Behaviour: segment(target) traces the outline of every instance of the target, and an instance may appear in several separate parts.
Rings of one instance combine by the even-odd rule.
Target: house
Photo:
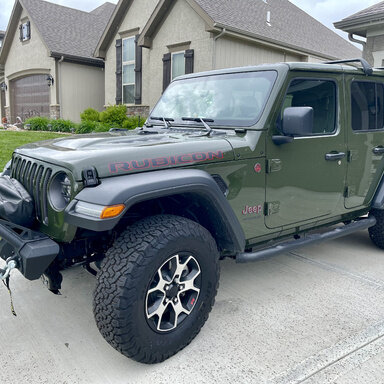
[[[105,59],[105,104],[126,104],[130,114],[147,114],[154,105],[171,80],[182,74],[236,66],[242,66],[285,61],[309,61],[314,62],[361,57],[361,51],[287,0],[135,0],[120,0],[96,48],[95,57]]]
[[[348,33],[351,41],[360,43],[363,47],[363,57],[372,65],[376,67],[384,67],[384,2],[379,3],[374,5],[356,13],[339,21],[334,23],[335,27]],[[355,36],[361,37],[364,39],[356,39]]]
[[[94,57],[93,53],[108,21],[115,8],[114,4],[106,3],[91,12],[85,12],[40,0],[16,0],[6,32],[0,56],[0,65],[4,66],[5,99],[4,112],[9,122],[15,122],[18,116],[23,120],[35,116],[48,116],[52,118],[62,118],[78,121],[80,113],[88,107],[102,109],[104,102],[104,62]]]

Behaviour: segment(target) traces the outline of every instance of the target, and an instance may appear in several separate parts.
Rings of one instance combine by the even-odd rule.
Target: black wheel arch
[[[215,239],[220,250],[235,254],[244,250],[245,246],[245,235],[238,219],[220,187],[210,174],[201,170],[189,169],[181,170],[165,170],[128,175],[103,179],[100,185],[96,187],[83,189],[76,197],[66,210],[66,219],[71,225],[96,231],[102,231],[114,229],[121,220],[143,203],[157,205],[173,199],[178,202],[179,207],[188,206],[184,213],[182,209],[175,210],[172,204],[163,203],[163,213],[173,213],[190,218],[207,228]],[[117,218],[104,220],[92,219],[75,213],[74,208],[77,201],[82,201],[106,206],[125,203],[126,207],[123,215]]]

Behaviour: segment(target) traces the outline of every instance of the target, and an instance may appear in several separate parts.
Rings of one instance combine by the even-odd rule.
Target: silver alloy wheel
[[[195,306],[200,293],[201,283],[201,271],[200,266],[196,259],[191,254],[181,253],[171,257],[160,267],[151,280],[146,297],[146,317],[152,329],[159,332],[165,332],[173,330],[182,322],[187,318]]]

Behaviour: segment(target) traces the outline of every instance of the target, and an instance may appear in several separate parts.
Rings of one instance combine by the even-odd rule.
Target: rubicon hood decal
[[[199,152],[187,154],[183,154],[176,156],[165,157],[161,157],[150,159],[144,159],[139,161],[135,160],[128,162],[118,162],[109,164],[109,169],[111,174],[115,174],[121,172],[126,172],[144,169],[152,168],[167,167],[172,165],[183,164],[196,163],[206,161],[206,160],[223,159],[224,155],[222,151],[215,152]]]

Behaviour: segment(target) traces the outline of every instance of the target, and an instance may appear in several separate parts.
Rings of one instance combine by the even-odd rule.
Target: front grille
[[[52,174],[52,169],[29,159],[24,159],[19,156],[14,156],[12,164],[11,177],[19,181],[33,198],[35,205],[36,218],[45,225],[48,225],[48,184]]]

